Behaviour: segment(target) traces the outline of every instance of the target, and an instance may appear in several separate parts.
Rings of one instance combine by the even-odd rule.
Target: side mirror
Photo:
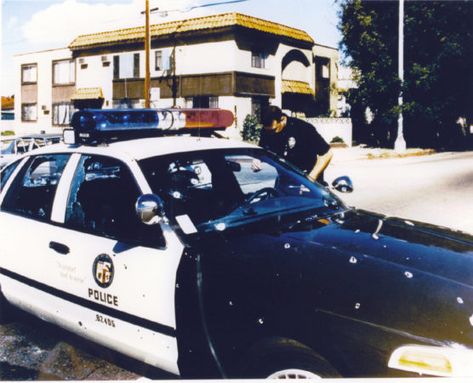
[[[156,224],[160,222],[164,216],[164,204],[161,198],[154,194],[145,194],[138,197],[135,207],[136,212],[141,221],[145,224],[150,225]]]
[[[352,181],[348,176],[340,176],[342,177],[337,177],[332,183],[332,187],[336,190],[342,193],[349,193],[353,192],[354,189]]]

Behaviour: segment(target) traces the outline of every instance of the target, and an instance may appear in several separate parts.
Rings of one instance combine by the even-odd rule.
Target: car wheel
[[[339,373],[332,367],[328,361],[308,347],[294,340],[282,338],[274,338],[265,341],[254,347],[250,353],[250,359],[248,369],[248,377],[255,378],[280,379],[312,379],[332,377],[340,377]]]

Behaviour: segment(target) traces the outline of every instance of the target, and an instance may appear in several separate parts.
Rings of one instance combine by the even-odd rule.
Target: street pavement
[[[393,151],[383,151],[356,147],[349,149],[336,149],[332,162],[327,169],[325,177],[328,182],[341,175],[351,176],[355,190],[352,194],[338,194],[348,205],[388,215],[430,223],[473,234],[473,151],[465,152],[450,152],[427,154],[420,150],[411,150],[406,157],[398,158]]]
[[[473,152],[429,154],[419,150],[410,150],[405,157],[400,158],[392,151],[358,148],[334,149],[335,155],[326,173],[325,179],[330,182],[337,176],[348,175],[353,179],[355,190],[352,194],[338,194],[348,205],[378,212],[388,215],[427,222],[467,232],[473,235]],[[54,326],[45,323],[27,314],[17,312],[12,318],[0,327],[0,380],[134,380],[144,376],[156,379],[169,379],[173,377],[163,372],[86,341]]]

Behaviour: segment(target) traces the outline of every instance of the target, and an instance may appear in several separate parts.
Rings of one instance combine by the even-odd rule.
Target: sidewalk
[[[371,148],[357,146],[342,148],[336,147],[332,148],[334,154],[333,161],[340,162],[358,160],[374,159],[395,158],[400,158],[417,156],[431,155],[437,153],[432,149],[410,148],[403,153],[398,153],[393,149]]]

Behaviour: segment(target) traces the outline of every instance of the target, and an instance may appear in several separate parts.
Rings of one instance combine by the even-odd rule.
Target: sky
[[[16,71],[19,71],[14,66],[13,56],[17,54],[67,47],[77,35],[143,25],[145,21],[141,13],[145,7],[145,0],[1,0],[1,27],[0,94],[6,96],[14,94]],[[201,7],[205,4],[236,0],[150,0],[150,8],[159,7],[159,10],[170,10],[165,16],[158,13],[150,15],[152,24],[183,18],[188,18],[227,12],[238,12],[280,23],[304,30],[319,44],[337,47],[341,36],[337,28],[338,19],[337,15],[338,7],[335,0],[249,0],[221,5]],[[198,8],[191,9],[194,5]]]

